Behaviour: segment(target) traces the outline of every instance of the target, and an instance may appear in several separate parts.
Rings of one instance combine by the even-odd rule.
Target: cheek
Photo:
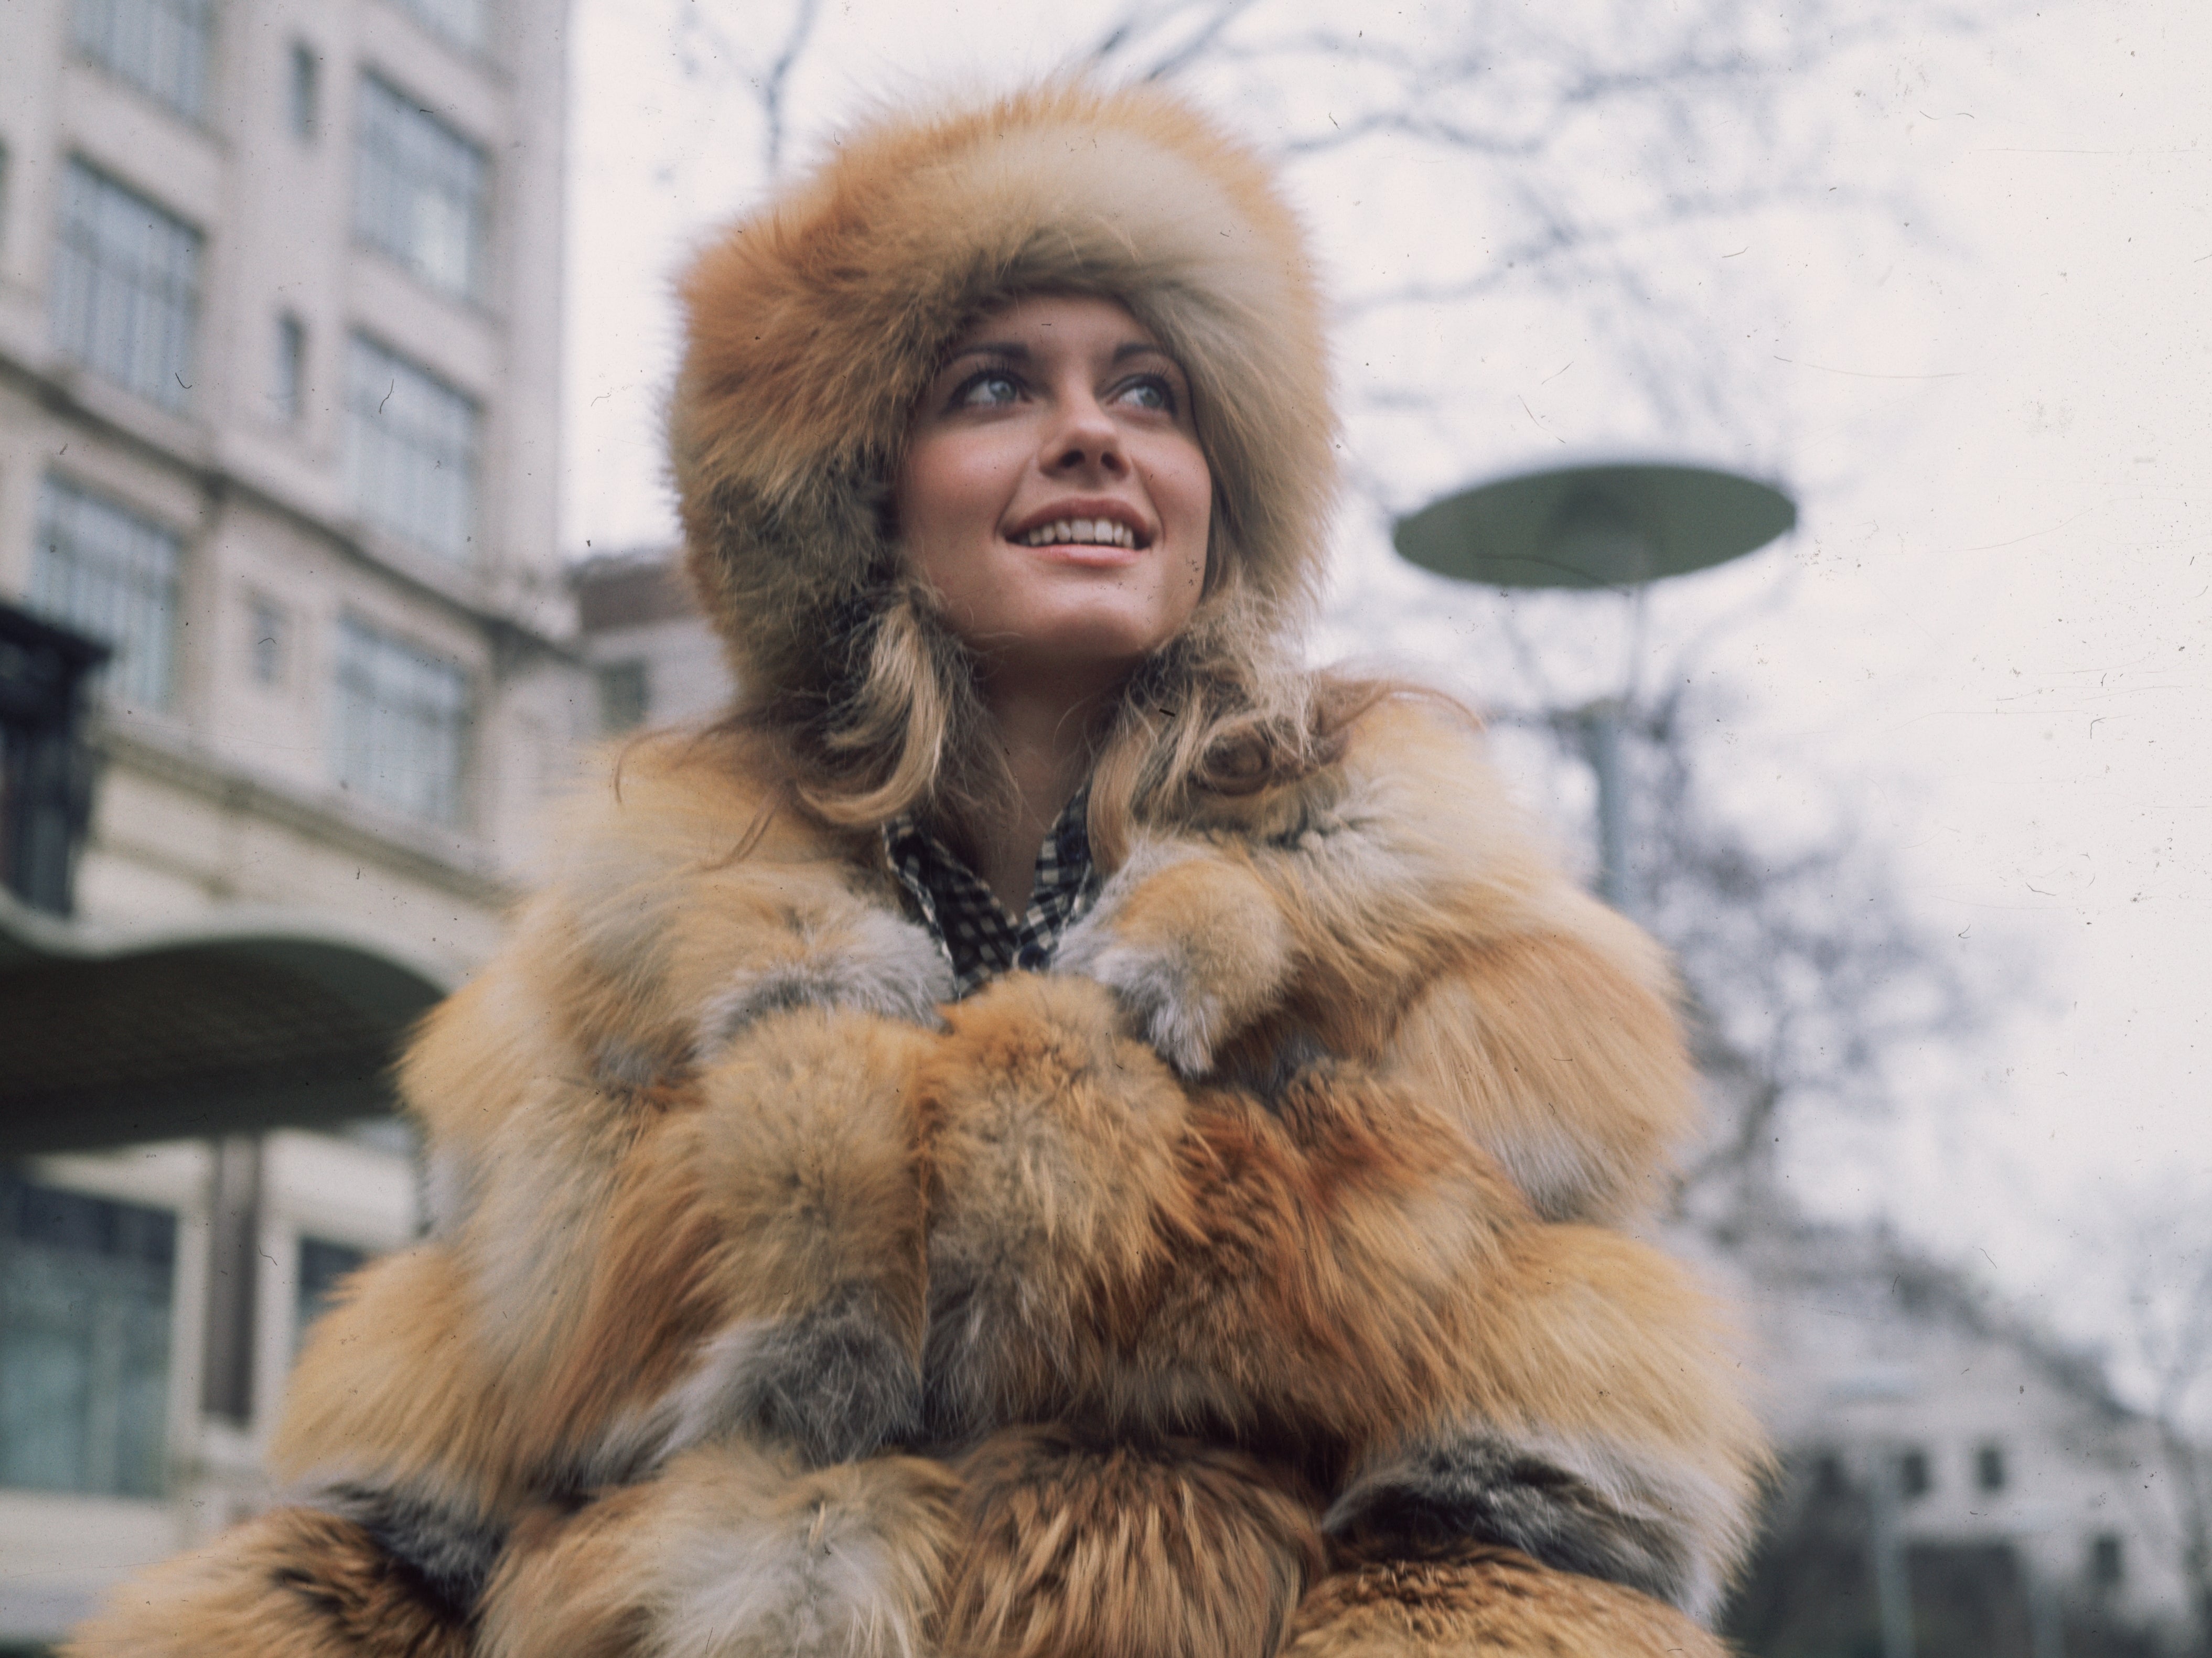
[[[1177,566],[1169,573],[1168,604],[1177,613],[1178,625],[1194,611],[1204,594],[1208,562],[1207,544],[1201,539],[1189,556],[1178,561]]]
[[[941,586],[957,579],[972,563],[975,542],[995,534],[998,495],[992,471],[979,457],[956,446],[923,444],[910,451],[893,491],[893,506],[901,552],[910,568]]]
[[[1211,552],[1212,501],[1210,474],[1201,452],[1193,446],[1164,483],[1171,499],[1161,504],[1175,513],[1181,531],[1177,540],[1188,552],[1169,574],[1171,595],[1183,605],[1187,615],[1202,596]]]

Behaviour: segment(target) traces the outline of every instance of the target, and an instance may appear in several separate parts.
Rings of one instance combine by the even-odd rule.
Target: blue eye
[[[1010,405],[1019,398],[1021,385],[1015,376],[1005,370],[994,368],[979,371],[960,385],[952,398],[953,406],[965,408],[988,408]]]
[[[1176,401],[1173,389],[1165,378],[1146,375],[1125,383],[1116,394],[1118,400],[1149,411],[1173,414],[1176,409]]]

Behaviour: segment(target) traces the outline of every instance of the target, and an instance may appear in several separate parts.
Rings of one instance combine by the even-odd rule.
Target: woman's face
[[[902,551],[909,568],[933,585],[956,633],[983,658],[992,676],[1087,694],[1116,680],[1137,660],[1175,636],[1189,620],[1201,592],[1211,513],[1211,475],[1194,433],[1187,377],[1150,334],[1116,303],[1099,298],[1033,296],[988,317],[957,343],[918,404],[894,496]]]

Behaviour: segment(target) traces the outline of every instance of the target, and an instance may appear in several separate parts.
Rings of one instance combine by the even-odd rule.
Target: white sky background
[[[1809,210],[1688,227],[1640,246],[1662,329],[1702,331],[1672,349],[1713,362],[1726,402],[1668,412],[1603,330],[1577,327],[1573,302],[1528,291],[1459,313],[1396,312],[1346,331],[1341,353],[1356,461],[1395,511],[1479,477],[1606,450],[1676,453],[1787,477],[1802,504],[1800,532],[1759,558],[1680,582],[1654,598],[1655,657],[1723,616],[1696,667],[1743,692],[1718,738],[1741,758],[1729,793],[1783,834],[1843,807],[1895,853],[1909,905],[1964,957],[2026,955],[2040,977],[2039,995],[1971,1059],[1927,1055],[1929,1099],[1880,1130],[1803,1141],[1794,1170],[1823,1206],[1886,1212],[2017,1291],[2083,1284],[2081,1251],[2117,1212],[2183,1194],[2212,1212],[2206,1054],[2212,914],[2212,151],[2199,81],[2212,56],[2212,6],[2099,0],[2019,11],[1982,37],[1900,36],[1793,87],[1784,117],[1830,134],[1824,160],[1842,187],[1911,185],[1911,222]],[[685,75],[670,20],[688,0],[576,0],[565,542],[576,556],[672,539],[656,422],[672,340],[665,278],[696,238],[756,197],[762,176],[757,110],[723,74]],[[830,9],[792,86],[794,160],[870,99],[1042,69],[1091,35],[1108,4],[937,6],[858,0]],[[1413,272],[1480,268],[1485,216],[1447,167],[1409,152],[1369,149],[1297,177],[1336,294],[1353,297]],[[1373,507],[1343,521],[1330,646],[1453,677],[1479,695],[1533,701],[1497,651],[1498,601],[1396,567]],[[1600,690],[1620,645],[1611,621],[1528,606],[1561,695]],[[1395,416],[1372,407],[1376,387],[1429,392],[1433,408]],[[2097,1323],[2096,1295],[2054,1302],[2062,1322]],[[1755,173],[1763,139],[1747,129],[1735,160]],[[1265,144],[1270,114],[1229,111]],[[758,5],[763,30],[781,29],[782,8]],[[1579,629],[1599,652],[1559,650]],[[1326,70],[1299,95],[1329,98]]]

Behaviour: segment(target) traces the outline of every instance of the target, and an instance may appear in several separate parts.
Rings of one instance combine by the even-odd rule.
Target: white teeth
[[[1022,537],[1024,544],[1033,546],[1066,544],[1117,546],[1134,550],[1137,544],[1135,532],[1127,525],[1104,519],[1080,519],[1071,520],[1059,520],[1029,531]]]

